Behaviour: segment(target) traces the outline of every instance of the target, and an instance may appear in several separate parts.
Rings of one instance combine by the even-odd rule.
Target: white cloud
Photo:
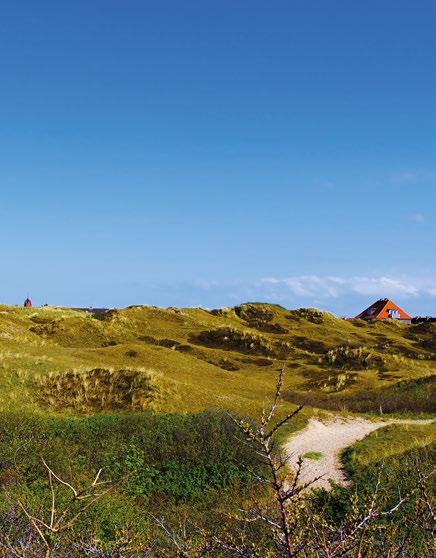
[[[381,276],[376,277],[362,276],[355,276],[347,278],[332,276],[304,275],[281,278],[269,277],[262,280],[261,284],[269,288],[278,294],[286,291],[297,296],[324,298],[335,298],[349,294],[355,294],[371,296],[407,298],[414,297],[424,294],[436,296],[436,279],[425,280],[412,278]]]
[[[410,221],[420,223],[425,221],[425,215],[421,213],[415,213],[408,215],[407,218]]]
[[[344,280],[338,277],[322,277],[314,275],[307,276],[298,276],[279,279],[271,277],[263,279],[261,282],[264,284],[279,285],[285,286],[292,292],[297,295],[304,296],[310,296],[321,295],[335,297],[339,295],[338,286],[342,284]]]
[[[350,290],[359,294],[372,295],[385,294],[391,296],[417,296],[419,291],[414,282],[410,280],[387,277],[353,277],[347,282]]]

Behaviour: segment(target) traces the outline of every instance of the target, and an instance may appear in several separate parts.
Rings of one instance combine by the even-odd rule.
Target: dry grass
[[[364,346],[356,347],[341,346],[330,350],[319,360],[335,367],[339,367],[343,369],[347,369],[360,370],[372,368],[383,368],[386,363],[385,358]]]
[[[28,379],[25,387],[31,395],[38,385],[31,379],[63,371],[105,369],[109,370],[144,369],[156,370],[164,381],[174,384],[177,402],[174,394],[162,400],[162,410],[198,411],[207,408],[221,408],[256,417],[271,390],[277,370],[285,364],[287,369],[285,391],[293,396],[289,401],[327,408],[348,408],[356,410],[389,410],[431,410],[429,384],[414,389],[414,382],[436,373],[432,344],[435,334],[435,324],[428,324],[424,327],[386,323],[357,323],[338,319],[329,314],[312,309],[289,311],[274,305],[250,303],[227,309],[208,311],[199,308],[179,309],[175,308],[135,307],[111,311],[98,315],[58,308],[34,308],[29,310],[13,307],[0,306],[0,409],[10,405],[11,393],[17,393],[14,403],[17,409],[29,409],[33,396],[27,398],[16,372],[22,370]],[[413,382],[404,388],[394,389],[395,384],[406,381]],[[53,408],[45,406],[45,413]]]
[[[164,394],[162,386],[159,382],[159,376],[155,371],[142,369],[124,369],[118,370],[102,368],[96,368],[87,370],[74,370],[58,373],[50,373],[43,376],[39,376],[34,379],[36,390],[36,398],[41,405],[58,409],[66,409],[78,412],[115,411],[157,409]]]

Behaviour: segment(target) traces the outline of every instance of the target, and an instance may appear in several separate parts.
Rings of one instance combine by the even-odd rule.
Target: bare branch
[[[77,496],[77,492],[75,488],[72,485],[58,477],[47,464],[43,457],[42,461],[44,465],[47,469],[50,475],[50,472],[56,480],[62,484],[68,487],[73,493],[76,498]]]
[[[282,420],[270,430],[266,436],[269,440],[274,434],[276,432],[284,425],[288,422],[295,416],[303,409],[303,406],[299,406],[296,410],[289,414]]]
[[[276,410],[281,393],[282,386],[283,376],[285,370],[285,366],[284,364],[278,375],[276,383],[276,388],[274,397],[274,401],[267,416],[263,411],[262,415],[262,428],[268,425],[272,419]]]

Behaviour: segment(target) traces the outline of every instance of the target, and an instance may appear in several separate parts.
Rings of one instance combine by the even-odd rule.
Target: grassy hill
[[[435,324],[404,325],[393,321],[383,322],[346,321],[314,309],[287,310],[275,305],[252,303],[224,309],[132,307],[95,314],[63,308],[48,307],[26,309],[0,305],[0,409],[59,415],[151,409],[165,412],[180,411],[199,411],[210,408],[219,408],[257,417],[267,397],[272,392],[277,371],[284,366],[286,370],[284,396],[289,405],[303,403],[313,408],[379,413],[384,412],[431,413],[434,399],[435,355]]]
[[[433,409],[435,368],[435,324],[407,325],[390,322],[345,321],[313,309],[288,310],[268,304],[246,304],[218,310],[136,307],[95,313],[55,307],[26,309],[0,305],[0,555],[10,556],[10,548],[21,549],[19,556],[143,556],[147,548],[155,549],[152,557],[188,556],[177,552],[155,518],[161,518],[177,532],[184,517],[188,526],[188,544],[200,548],[206,537],[215,536],[262,549],[255,555],[277,557],[271,532],[258,525],[242,530],[235,518],[241,509],[262,505],[268,509],[276,497],[250,471],[264,472],[264,463],[225,411],[257,419],[273,395],[278,371],[285,368],[284,391],[276,421],[302,403],[306,405],[281,436],[305,425],[309,417],[332,410],[336,412],[394,413],[428,417]],[[343,462],[354,485],[311,496],[304,504],[307,517],[319,508],[328,520],[340,524],[351,517],[358,487],[363,514],[366,495],[377,483],[380,459],[387,462],[382,494],[387,505],[396,498],[399,487],[406,494],[418,481],[416,463],[426,470],[431,466],[431,447],[436,435],[434,425],[400,424],[383,428],[344,452]],[[64,480],[84,489],[101,469],[112,490],[78,515],[81,501],[69,499],[67,485],[56,486],[58,511],[54,517],[78,517],[63,534],[48,535],[44,544],[22,510],[20,502],[39,517],[49,518],[54,495],[42,457]],[[391,522],[402,545],[402,529],[413,534],[413,547],[422,550],[426,531],[415,526],[408,531],[407,514]],[[193,552],[188,555],[227,557],[235,554]],[[409,504],[422,517],[419,499]],[[381,556],[374,538],[372,556]],[[297,536],[306,536],[303,524]]]

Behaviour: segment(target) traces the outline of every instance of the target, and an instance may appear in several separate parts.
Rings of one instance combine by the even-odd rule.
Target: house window
[[[389,318],[394,319],[399,319],[400,317],[398,310],[394,309],[390,309],[388,310]]]

